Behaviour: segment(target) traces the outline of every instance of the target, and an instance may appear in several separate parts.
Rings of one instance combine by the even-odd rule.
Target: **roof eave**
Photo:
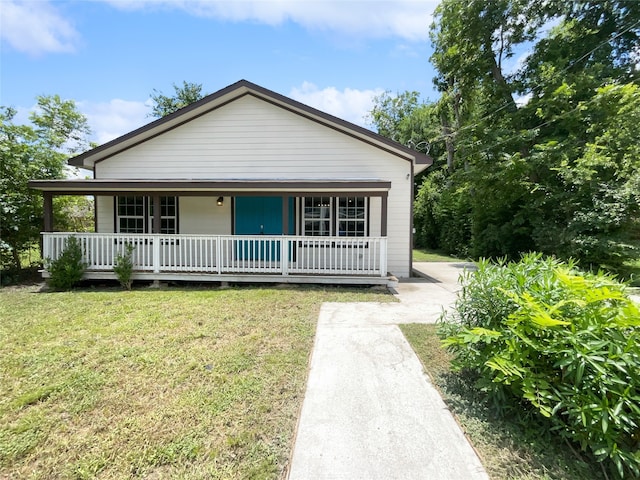
[[[104,144],[68,160],[69,165],[87,169],[93,170],[96,163],[130,147],[144,141],[211,111],[235,99],[250,93],[263,99],[279,105],[319,123],[337,129],[414,163],[431,165],[433,161],[429,155],[423,154],[362,127],[324,112],[245,80],[241,80],[181,109],[171,114],[154,121]]]

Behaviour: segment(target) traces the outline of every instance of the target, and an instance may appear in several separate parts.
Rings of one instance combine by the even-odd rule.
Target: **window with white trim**
[[[120,196],[116,198],[116,231],[119,233],[127,233],[134,234],[146,232],[145,197],[141,196]]]
[[[338,197],[338,218],[337,222],[338,228],[338,236],[356,237],[365,236],[367,231],[367,199],[364,197]]]
[[[160,197],[161,205],[161,224],[160,233],[165,234],[173,234],[177,233],[177,197],[165,197]],[[153,200],[149,198],[149,224],[152,230],[154,216],[153,207]]]
[[[302,202],[301,234],[305,236],[329,236],[336,235],[353,237],[366,236],[368,232],[368,198],[364,197],[303,197]]]
[[[142,196],[119,196],[115,198],[116,212],[115,225],[117,233],[127,233],[131,234],[150,233],[153,229],[153,220],[154,216],[153,207],[153,198]],[[160,197],[161,205],[161,233],[166,234],[174,234],[178,233],[178,208],[177,197],[170,197],[164,196]]]
[[[303,235],[308,236],[330,236],[332,232],[332,213],[333,199],[330,197],[305,197],[303,200],[303,214],[302,223]]]

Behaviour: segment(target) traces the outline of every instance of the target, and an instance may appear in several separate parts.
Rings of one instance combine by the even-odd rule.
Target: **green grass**
[[[581,461],[567,445],[551,434],[542,438],[527,432],[525,426],[514,420],[496,418],[492,416],[487,408],[482,394],[473,385],[473,381],[461,374],[452,372],[450,367],[451,355],[442,347],[436,332],[436,325],[411,324],[399,326],[423,363],[425,369],[440,392],[449,408],[455,416],[476,450],[490,477],[495,480],[595,480],[604,478],[599,466]]]
[[[420,249],[413,249],[413,262],[461,262],[466,260],[457,258],[438,250]]]
[[[115,289],[41,294],[36,286],[0,289],[0,386],[0,478],[99,478],[264,479],[281,477],[286,469],[296,422],[304,392],[308,363],[320,304],[325,301],[392,301],[388,294],[366,290],[303,288],[172,289],[123,291]]]

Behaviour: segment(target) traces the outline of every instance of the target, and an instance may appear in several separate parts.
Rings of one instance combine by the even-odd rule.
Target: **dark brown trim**
[[[157,234],[161,234],[161,226],[162,222],[161,213],[161,196],[156,192],[150,199],[153,203],[153,210],[154,214],[152,222],[152,233]],[[176,225],[177,223],[177,211],[176,213]],[[177,231],[177,224],[176,229]],[[176,207],[177,210],[177,204]]]
[[[388,197],[381,197],[381,237],[387,237],[388,221]]]
[[[45,232],[53,232],[54,225],[53,210],[53,194],[49,192],[43,192],[43,200],[44,222],[43,227]]]
[[[196,197],[215,197],[222,196],[226,199],[232,196],[238,197],[247,196],[260,196],[269,197],[276,196],[280,197],[285,194],[292,197],[311,196],[339,196],[362,197],[381,197],[388,196],[388,192],[384,191],[363,191],[359,192],[336,190],[329,191],[325,190],[285,191],[278,192],[257,190],[236,192],[230,191],[208,191],[204,190],[198,191],[160,190],[159,193],[163,196]],[[152,195],[159,190],[133,190],[111,191],[75,191],[50,191],[54,196],[71,195],[120,196],[147,196]]]
[[[354,137],[413,163],[429,165],[433,163],[431,157],[411,149],[369,130],[334,116],[252,83],[245,80],[241,80],[167,116],[157,120],[69,160],[69,164],[79,167],[87,168],[84,164],[84,160],[94,156],[99,156],[104,152],[104,156],[94,160],[94,164],[104,160],[133,146],[141,143],[231,102],[248,94],[320,124]],[[160,130],[125,146],[125,143],[155,129]],[[228,100],[215,103],[228,95],[232,95]]]
[[[261,193],[271,193],[280,195],[284,192],[339,189],[350,190],[379,189],[388,191],[391,187],[391,182],[382,180],[254,180],[248,179],[234,180],[100,180],[88,179],[90,180],[29,180],[29,187],[34,189],[53,192],[58,195],[65,194],[92,194],[101,192],[108,193],[114,193],[144,191],[171,192],[206,192],[212,195],[217,191],[237,194],[258,192],[264,189],[278,189],[278,191]]]

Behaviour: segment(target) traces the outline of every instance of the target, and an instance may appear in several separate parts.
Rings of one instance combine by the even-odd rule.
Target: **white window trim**
[[[345,197],[337,197],[336,216],[336,227],[339,237],[340,235],[340,231],[339,226],[341,221],[360,223],[363,225],[362,234],[363,238],[367,236],[369,228],[369,214],[368,197]],[[362,218],[345,217],[341,217],[340,212],[340,200],[345,199],[347,200],[351,198],[355,199],[359,198],[363,198],[363,216]],[[354,236],[358,237],[359,235]]]
[[[146,206],[146,200],[144,196],[136,195],[126,195],[124,196],[119,196],[115,197],[115,221],[116,233],[139,234],[147,232],[147,222],[145,212],[147,211]],[[120,215],[120,198],[138,198],[138,197],[142,198],[142,207],[143,215]],[[121,219],[142,219],[143,225],[142,232],[122,232],[121,225]]]
[[[114,197],[115,219],[115,229],[116,233],[121,233],[121,224],[120,219],[132,218],[139,219],[143,219],[143,232],[133,233],[132,234],[150,233],[153,227],[153,217],[151,214],[153,197],[142,195],[124,195]],[[143,200],[143,215],[138,215],[134,216],[128,215],[119,215],[119,198],[135,198],[140,196]],[[175,215],[167,216],[161,216],[161,219],[174,219],[175,231],[173,234],[177,234],[179,231],[179,204],[178,197],[174,196],[162,196],[168,198],[175,198]]]
[[[362,237],[367,237],[370,228],[369,221],[369,203],[370,197],[357,197],[346,195],[340,196],[316,196],[302,197],[300,200],[300,208],[301,214],[299,217],[300,221],[298,230],[302,236],[315,236],[308,233],[305,228],[306,221],[317,221],[318,217],[306,217],[305,206],[307,198],[329,198],[330,202],[329,207],[329,217],[323,220],[329,220],[329,235],[314,235],[323,237],[332,236],[337,236],[340,221],[353,221],[362,222],[364,226]],[[339,201],[343,198],[364,198],[364,219],[345,217],[341,219],[339,211]]]

